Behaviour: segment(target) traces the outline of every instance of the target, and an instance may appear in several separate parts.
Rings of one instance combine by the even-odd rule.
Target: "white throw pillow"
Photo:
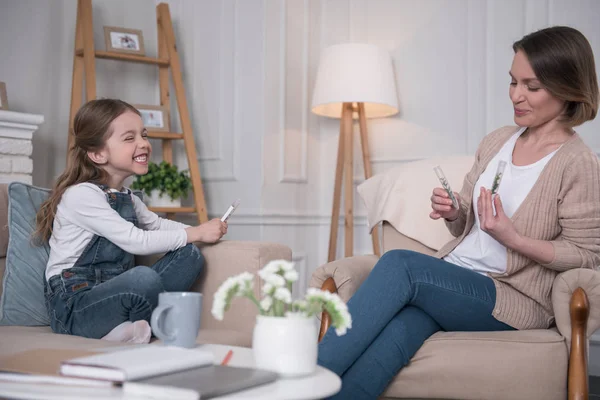
[[[454,192],[460,192],[465,175],[469,172],[474,162],[474,156],[443,156],[405,163],[384,173],[375,175],[358,186],[358,192],[366,205],[368,222],[371,229],[380,222],[387,221],[399,232],[426,245],[431,248],[437,250],[453,238],[441,220],[436,221],[429,218],[431,207],[430,198],[434,187],[442,187],[433,169],[437,164],[442,168]]]

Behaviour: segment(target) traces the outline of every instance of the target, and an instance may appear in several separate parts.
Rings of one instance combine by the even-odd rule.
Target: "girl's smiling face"
[[[124,180],[133,175],[145,175],[148,171],[148,164],[152,150],[147,133],[140,116],[133,112],[128,111],[115,118],[112,122],[110,128],[111,133],[103,148],[99,151],[89,153],[90,158],[108,172],[110,176],[110,186],[119,190]]]

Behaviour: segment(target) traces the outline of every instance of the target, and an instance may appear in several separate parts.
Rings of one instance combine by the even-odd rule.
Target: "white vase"
[[[155,207],[181,207],[181,199],[179,198],[175,200],[171,200],[168,194],[164,193],[161,198],[159,195],[160,192],[157,190],[152,190],[148,202],[150,206]]]
[[[311,374],[316,370],[318,345],[318,336],[315,319],[295,315],[283,317],[262,316],[258,315],[253,335],[253,352],[257,368],[274,371],[285,377],[297,377]]]

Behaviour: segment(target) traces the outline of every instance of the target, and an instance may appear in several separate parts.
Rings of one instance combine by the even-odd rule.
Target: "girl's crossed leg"
[[[138,266],[130,269],[102,283],[95,285],[89,290],[74,294],[72,298],[62,290],[53,299],[55,326],[64,333],[93,338],[102,338],[118,326],[125,322],[142,320],[149,321],[153,310],[157,306],[159,293],[165,291],[187,291],[198,277],[204,265],[204,259],[199,249],[194,244],[189,244],[184,247],[168,253],[150,267]]]

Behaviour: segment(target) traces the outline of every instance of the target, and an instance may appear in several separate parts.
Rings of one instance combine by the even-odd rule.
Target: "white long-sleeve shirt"
[[[49,240],[50,254],[46,269],[46,280],[66,269],[72,267],[95,235],[102,236],[127,252],[138,255],[153,254],[177,249],[187,244],[187,234],[184,229],[190,226],[181,223],[162,218],[150,211],[142,201],[135,195],[131,194],[139,228],[132,223],[124,219],[111,207],[106,198],[106,193],[95,184],[87,183],[81,183],[68,188],[63,195],[58,205],[53,225],[53,232]]]

